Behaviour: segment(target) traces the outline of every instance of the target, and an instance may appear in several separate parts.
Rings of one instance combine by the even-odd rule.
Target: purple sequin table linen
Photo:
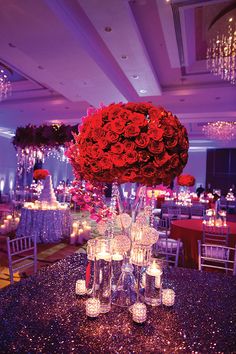
[[[71,229],[71,221],[70,210],[38,210],[32,209],[22,208],[20,221],[16,233],[17,237],[26,236],[32,236],[36,235],[37,243],[55,243],[60,241],[64,238],[69,237]]]
[[[88,319],[85,314],[85,297],[75,297],[75,283],[78,278],[85,277],[85,267],[86,259],[84,255],[75,254],[41,271],[36,275],[13,285],[0,292],[0,353],[107,353],[189,353],[193,352],[206,353],[224,352],[225,353],[236,352],[236,278],[221,274],[202,272],[196,270],[178,269],[167,270],[164,275],[164,286],[172,288],[176,291],[176,302],[173,308],[159,307],[148,307],[147,320],[144,325],[137,325],[132,321],[132,317],[128,310],[113,306],[111,312],[101,315],[96,319]]]

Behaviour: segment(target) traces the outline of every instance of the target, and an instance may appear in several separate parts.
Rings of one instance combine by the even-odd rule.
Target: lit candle
[[[94,298],[90,298],[86,300],[86,315],[89,317],[94,317],[92,318],[99,316],[100,312],[100,303],[99,299]]]
[[[75,221],[72,225],[73,232],[75,235],[78,231],[78,223],[76,222]]]
[[[116,253],[112,255],[112,260],[115,261],[122,261],[123,260],[123,256],[121,254],[117,253]]]
[[[75,244],[76,240],[76,234],[75,233],[71,233],[70,238],[70,244],[73,244],[71,245]]]
[[[163,305],[167,306],[169,307],[174,305],[175,301],[175,294],[174,290],[170,289],[163,289],[162,292],[162,301]]]
[[[87,293],[86,284],[85,280],[81,279],[80,279],[76,281],[76,287],[75,291],[77,295],[85,295]]]
[[[159,276],[163,273],[162,272],[160,268],[159,269],[155,261],[152,261],[152,263],[150,265],[147,269],[147,273],[152,276],[159,277],[161,277]]]
[[[2,233],[3,232],[6,230],[6,226],[4,225],[5,224],[1,225],[0,229]]]
[[[133,321],[137,323],[142,323],[146,321],[147,315],[147,308],[145,304],[137,302],[132,307],[132,309]]]

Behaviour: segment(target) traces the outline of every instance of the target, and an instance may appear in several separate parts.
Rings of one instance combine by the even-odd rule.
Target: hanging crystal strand
[[[153,185],[152,190],[151,202],[151,206],[150,221],[150,226],[153,227],[154,225],[154,214],[153,212],[155,208],[155,194],[154,187]]]
[[[136,203],[132,217],[132,220],[134,223],[136,218],[142,210],[145,210],[146,206],[146,186],[142,186],[139,191],[137,197],[137,203]]]
[[[112,185],[112,189],[110,205],[110,209],[111,217],[109,220],[109,224],[107,232],[109,238],[113,238],[114,236],[114,232],[115,220],[117,212],[117,206],[120,213],[121,211],[121,205],[119,189],[118,182],[116,181],[114,181]]]

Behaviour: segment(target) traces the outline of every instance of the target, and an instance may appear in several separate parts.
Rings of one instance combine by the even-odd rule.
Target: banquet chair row
[[[37,249],[36,236],[32,238],[31,236],[24,236],[26,237],[21,237],[10,240],[9,236],[7,239],[7,248],[9,268],[10,282],[12,285],[14,282],[14,273],[25,268],[30,268],[28,267],[32,266],[35,274],[37,270]]]
[[[232,273],[235,277],[236,273],[236,247],[234,248],[229,247],[220,245],[209,244],[205,244],[198,240],[198,265],[199,271],[206,267],[207,268],[211,268],[219,270],[223,270],[227,273]]]

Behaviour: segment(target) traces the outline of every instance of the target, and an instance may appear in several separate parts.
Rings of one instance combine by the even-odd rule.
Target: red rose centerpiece
[[[185,175],[180,175],[177,179],[178,185],[183,186],[190,187],[194,186],[195,182],[195,180],[194,176],[187,174]]]
[[[38,180],[43,180],[49,175],[49,171],[45,169],[38,169],[34,171],[33,174],[33,179]]]
[[[85,117],[79,130],[79,134],[74,134],[75,143],[72,143],[66,153],[72,164],[77,179],[81,179],[104,182],[112,182],[116,180],[120,183],[131,182],[137,182],[147,185],[156,185],[160,184],[169,185],[176,176],[180,175],[188,160],[188,151],[189,143],[186,129],[174,115],[170,112],[165,111],[164,108],[156,107],[149,103],[119,103],[103,107]]]

